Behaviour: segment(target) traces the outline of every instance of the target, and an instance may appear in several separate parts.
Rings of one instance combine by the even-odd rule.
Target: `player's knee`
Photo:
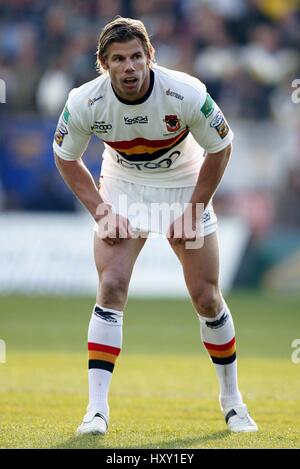
[[[216,316],[219,312],[221,301],[219,290],[217,286],[212,285],[204,285],[200,288],[198,290],[192,297],[194,303],[199,314],[208,317],[212,317]]]
[[[100,280],[101,295],[108,303],[111,299],[114,301],[127,295],[128,287],[129,282],[127,278],[123,275],[119,273],[115,273],[111,273],[103,274]]]

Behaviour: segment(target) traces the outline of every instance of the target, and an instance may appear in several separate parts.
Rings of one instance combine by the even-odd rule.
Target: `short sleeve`
[[[61,158],[65,160],[77,160],[81,158],[87,147],[91,137],[92,133],[89,127],[89,123],[85,121],[84,116],[80,116],[80,114],[76,108],[76,104],[72,98],[72,90],[66,104],[59,119],[54,138],[53,147],[54,152]]]
[[[230,144],[233,139],[233,133],[221,110],[207,92],[206,94],[204,103],[196,99],[191,111],[189,120],[187,118],[187,123],[193,136],[200,146],[210,153],[215,153],[220,151]]]

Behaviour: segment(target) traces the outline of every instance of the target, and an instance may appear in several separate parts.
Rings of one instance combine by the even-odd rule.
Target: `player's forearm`
[[[83,160],[69,161],[63,160],[56,155],[55,156],[55,161],[58,169],[65,182],[80,201],[87,209],[91,214],[93,218],[97,218],[96,213],[98,205],[103,202],[100,196],[93,178],[91,174],[82,161]]]
[[[191,198],[190,202],[195,206],[200,203],[204,204],[204,210],[216,191],[219,184],[222,178],[230,158],[232,150],[232,146],[230,143],[226,148],[219,152],[211,154],[209,152],[206,156],[203,164],[200,171],[196,186]]]

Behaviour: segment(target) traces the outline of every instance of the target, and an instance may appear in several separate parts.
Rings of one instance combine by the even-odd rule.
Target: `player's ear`
[[[149,53],[148,52],[146,58],[147,56],[147,64],[149,68],[151,68],[151,64],[152,62],[151,57]]]
[[[151,68],[153,62],[155,50],[154,49],[152,45],[151,47],[147,52],[147,65]]]
[[[102,69],[106,71],[108,70],[108,62],[106,57],[103,57],[99,58],[101,65]]]

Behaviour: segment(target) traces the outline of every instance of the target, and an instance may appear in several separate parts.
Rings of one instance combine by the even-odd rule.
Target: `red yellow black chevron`
[[[161,140],[150,140],[143,138],[136,138],[132,140],[124,141],[115,141],[117,142],[103,140],[104,143],[108,145],[116,151],[127,160],[130,161],[142,162],[143,161],[152,161],[161,156],[183,141],[189,133],[189,129],[187,128],[175,136],[167,139]]]

